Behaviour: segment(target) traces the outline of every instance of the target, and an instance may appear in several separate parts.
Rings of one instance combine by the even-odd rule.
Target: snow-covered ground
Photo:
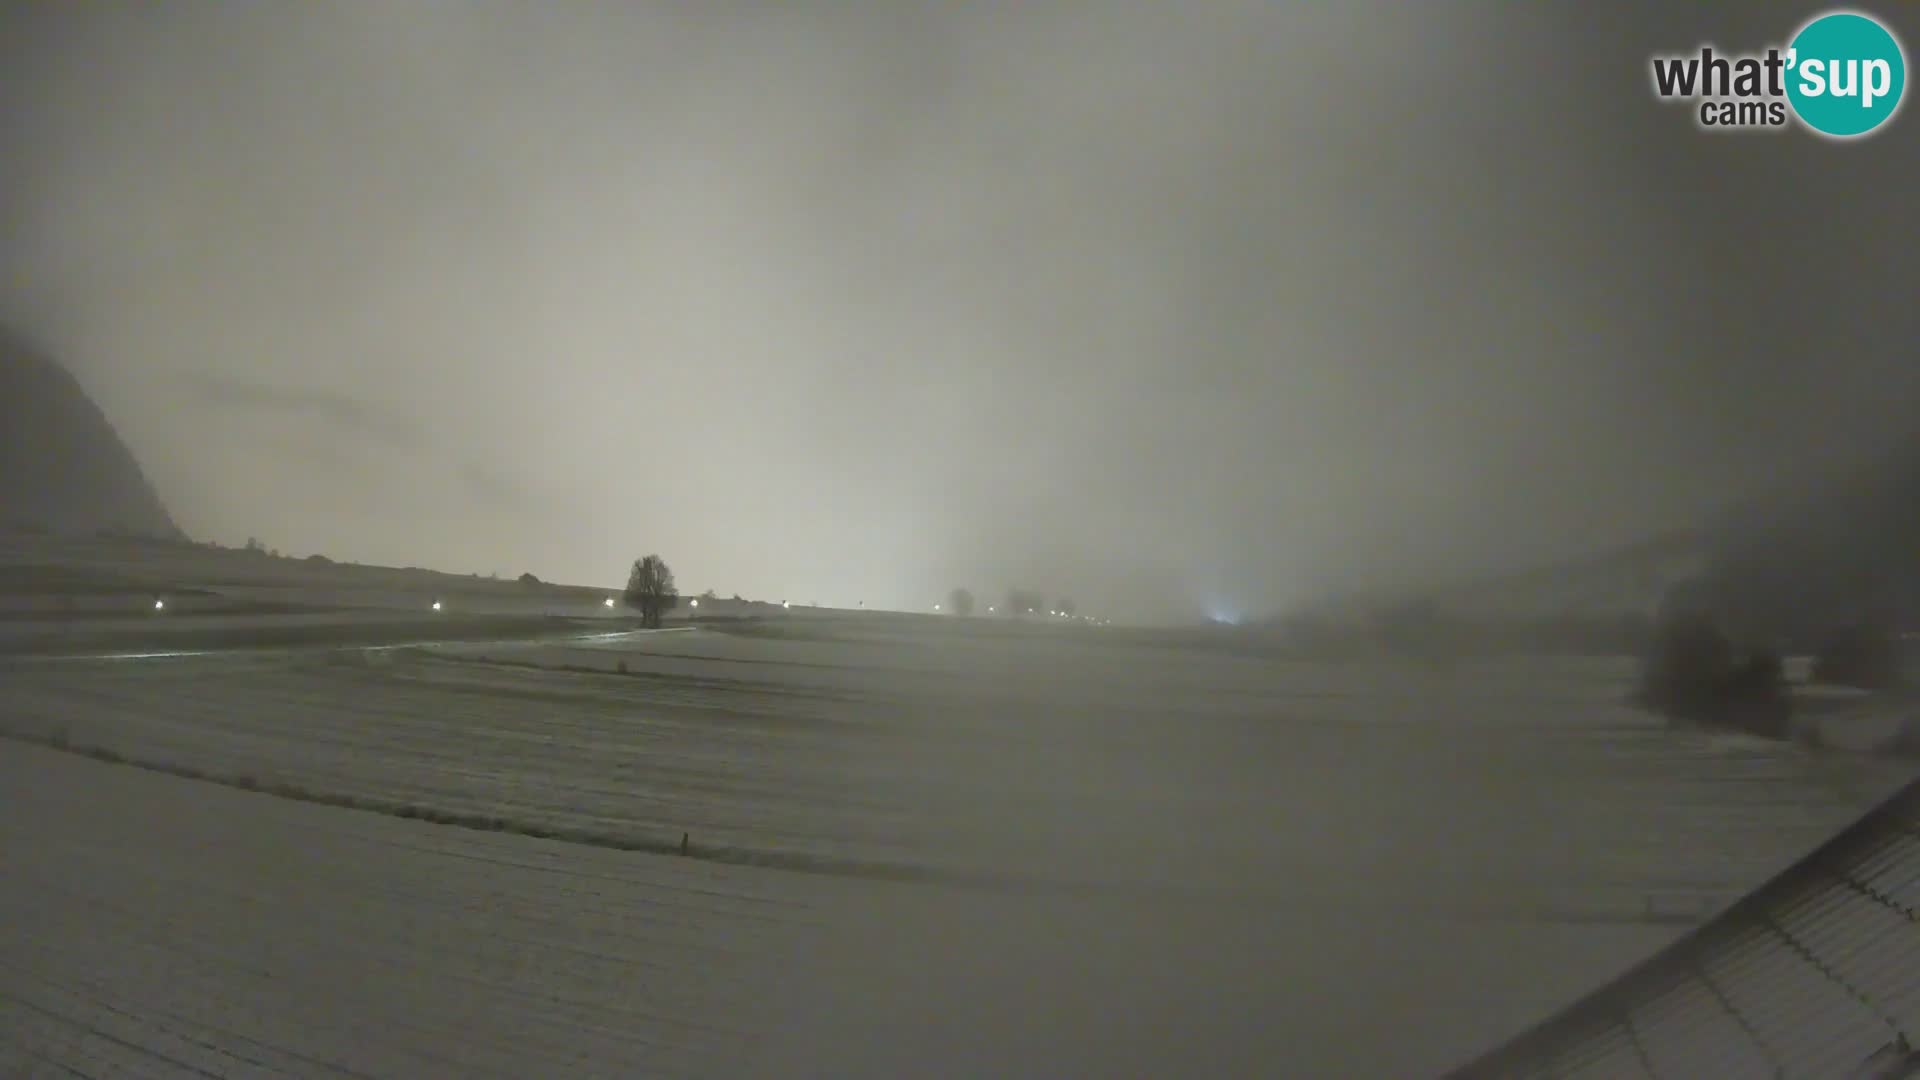
[[[55,1062],[92,1074],[167,1065],[150,1051],[220,1075],[286,1071],[316,1075],[1411,1075],[1449,1066],[1626,966],[1834,832],[1905,778],[1899,763],[1820,755],[1789,745],[1667,729],[1618,703],[1632,672],[1612,662],[1303,665],[1154,645],[1084,627],[1001,632],[986,621],[846,617],[525,644],[503,642],[365,651],[336,647],[97,661],[12,656],[0,669],[0,912],[0,1066]],[[490,823],[485,831],[403,819],[399,813]],[[664,854],[686,834],[695,858]]]
[[[615,852],[320,807],[8,743],[0,754],[0,851],[0,1074],[111,1076],[631,1076],[1168,1075],[1189,1068],[1210,1075],[1376,1074],[1436,1066],[1497,1035],[1647,947],[1661,932],[1622,926],[1506,925],[1484,929],[1464,945],[1416,920],[1304,919],[1248,907],[1192,907],[1109,898],[1036,897],[839,879]]]
[[[1920,756],[1920,695],[1914,687],[1906,686],[1879,692],[1836,686],[1803,685],[1794,687],[1793,737],[1814,747],[1855,754],[1903,755],[1911,759]]]
[[[0,1074],[115,1076],[534,1076],[710,1074],[757,1038],[755,1002],[773,992],[817,901],[814,883],[679,859],[638,859],[604,851],[324,808],[9,743],[0,754],[0,852]]]

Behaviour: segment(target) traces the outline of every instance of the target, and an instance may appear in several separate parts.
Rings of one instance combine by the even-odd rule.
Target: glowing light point
[[[933,606],[933,610],[937,612],[942,610],[942,605],[936,602]]]
[[[603,599],[603,605],[608,608],[612,608],[614,605],[614,599],[610,597]]]
[[[431,610],[438,612],[442,610],[443,606],[442,601],[436,600],[431,603]]]
[[[153,606],[156,611],[160,610],[164,610],[165,604],[163,599],[155,598]]]
[[[698,609],[699,605],[699,600],[696,598],[690,600],[690,607]]]
[[[790,609],[791,605],[790,601],[783,601],[782,604],[783,609]]]

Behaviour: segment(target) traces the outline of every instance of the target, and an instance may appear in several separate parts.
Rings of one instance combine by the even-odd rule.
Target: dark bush
[[[1665,710],[1684,713],[1700,710],[1711,702],[1733,672],[1732,646],[1712,619],[1704,615],[1690,614],[1671,617],[1657,626],[1643,666],[1639,697],[1648,705]]]
[[[1655,628],[1652,644],[1645,661],[1638,696],[1640,702],[1675,719],[1735,728],[1770,737],[1786,737],[1791,708],[1780,657],[1769,649],[1739,651],[1713,618],[1697,611],[1670,615]]]

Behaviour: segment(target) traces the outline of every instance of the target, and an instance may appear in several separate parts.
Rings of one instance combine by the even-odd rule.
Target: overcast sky
[[[0,318],[48,343],[98,398],[190,534],[347,558],[611,584],[645,551],[665,554],[686,588],[827,603],[923,607],[960,583],[992,596],[1022,584],[1125,616],[1266,610],[1330,588],[1417,580],[1562,556],[1689,522],[1729,499],[1887,442],[1920,417],[1920,125],[1910,105],[1885,133],[1845,146],[1791,132],[1711,137],[1649,95],[1648,53],[1780,43],[1812,7],[1619,4],[180,4],[9,5],[0,28]],[[1877,3],[1909,45],[1920,37],[1911,5]]]

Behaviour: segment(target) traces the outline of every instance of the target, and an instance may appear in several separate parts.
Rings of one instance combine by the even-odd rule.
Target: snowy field
[[[0,884],[0,1075],[525,1076],[693,1074],[741,1048],[755,998],[774,985],[811,901],[806,882],[772,882],[690,860],[620,858],[611,853],[305,805],[14,744],[0,758],[5,863]]]
[[[1659,935],[1622,927],[1505,926],[1461,946],[1417,923],[1345,919],[1309,921],[1244,909],[1195,909],[1103,899],[1036,898],[831,878],[638,855],[331,809],[9,743],[0,756],[8,812],[0,823],[0,1076],[633,1076],[1166,1075],[1185,1068],[1215,1075],[1395,1074],[1438,1067],[1530,1015],[1540,995],[1564,998]]]
[[[0,1026],[0,1073],[108,1075],[1413,1075],[1441,1071],[1616,973],[1803,853],[1900,784],[1903,766],[1733,737],[1671,732],[1618,703],[1632,672],[1617,662],[1302,665],[1210,652],[1088,627],[1006,629],[990,621],[844,615],[628,633],[567,626],[540,638],[357,649],[351,641],[131,659],[0,656]]]

